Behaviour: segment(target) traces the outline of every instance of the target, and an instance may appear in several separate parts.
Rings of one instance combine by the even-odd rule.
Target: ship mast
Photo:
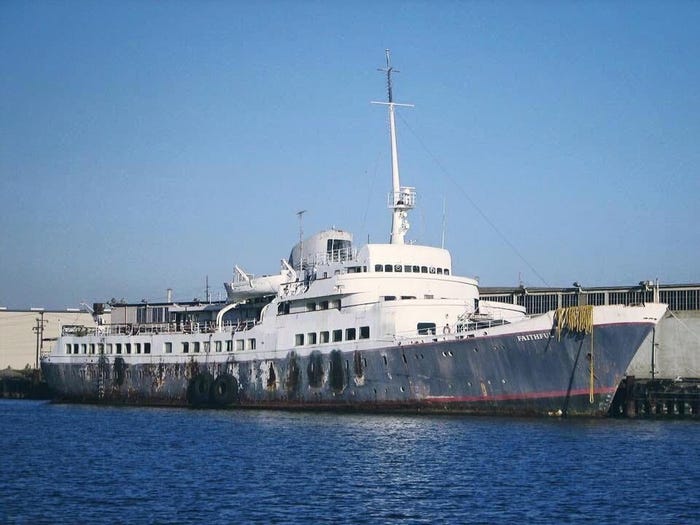
[[[393,99],[392,72],[400,72],[391,66],[390,59],[390,51],[386,49],[386,68],[379,68],[378,70],[386,73],[387,79],[388,102],[371,102],[375,104],[388,105],[390,131],[392,170],[392,191],[388,196],[388,206],[392,211],[392,219],[391,244],[404,244],[404,237],[409,228],[408,218],[408,211],[415,206],[415,187],[401,187],[400,183],[396,132],[395,117],[395,107],[399,106],[408,107],[413,107],[413,105],[395,103]]]

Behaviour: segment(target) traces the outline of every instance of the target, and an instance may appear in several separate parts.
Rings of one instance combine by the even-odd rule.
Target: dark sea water
[[[0,522],[7,523],[532,523],[700,523],[700,423],[683,421],[566,420],[468,417],[400,416],[318,413],[132,408],[64,405],[41,402],[0,400]]]

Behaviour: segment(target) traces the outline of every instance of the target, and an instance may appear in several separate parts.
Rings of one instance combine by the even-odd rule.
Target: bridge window
[[[151,344],[150,342],[146,342],[145,344],[144,342],[144,354],[150,354],[151,352]]]
[[[355,340],[356,338],[356,329],[354,328],[347,328],[345,334],[345,339],[348,340]]]
[[[320,342],[323,343],[328,343],[330,340],[329,336],[330,336],[329,332],[327,331],[324,331],[320,332]]]
[[[295,337],[295,346],[303,346],[304,344],[304,334],[296,334]]]
[[[338,342],[342,341],[342,330],[333,330],[333,342]]]
[[[247,340],[247,346],[249,350],[255,350],[256,348],[256,339],[254,338],[252,338]]]
[[[141,352],[141,343],[135,343],[135,352],[136,354],[140,354]]]
[[[235,347],[236,351],[243,351],[244,349],[244,340],[240,339],[235,341]]]
[[[368,326],[363,326],[361,327],[360,328],[360,339],[368,339],[370,336],[370,327]]]
[[[317,334],[314,332],[310,333],[308,333],[307,336],[308,344],[313,345],[317,344]]]

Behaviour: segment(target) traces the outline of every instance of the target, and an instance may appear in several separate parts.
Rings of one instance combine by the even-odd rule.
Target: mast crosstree
[[[395,118],[395,107],[415,107],[411,104],[401,104],[394,102],[393,97],[392,72],[400,72],[391,66],[390,55],[390,50],[386,49],[386,68],[378,68],[378,71],[385,72],[387,77],[387,86],[388,102],[380,102],[372,101],[372,104],[388,105],[389,116],[392,166],[392,191],[388,196],[388,206],[392,211],[392,219],[391,244],[404,244],[404,238],[410,226],[407,219],[409,210],[414,207],[416,195],[414,187],[402,187],[400,183]]]

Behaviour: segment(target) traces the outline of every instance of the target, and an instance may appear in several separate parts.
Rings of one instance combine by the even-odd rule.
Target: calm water
[[[691,523],[700,521],[700,424],[696,422],[650,421],[503,419],[476,417],[426,417],[242,411],[94,407],[0,400],[0,523],[8,523],[594,523]]]

